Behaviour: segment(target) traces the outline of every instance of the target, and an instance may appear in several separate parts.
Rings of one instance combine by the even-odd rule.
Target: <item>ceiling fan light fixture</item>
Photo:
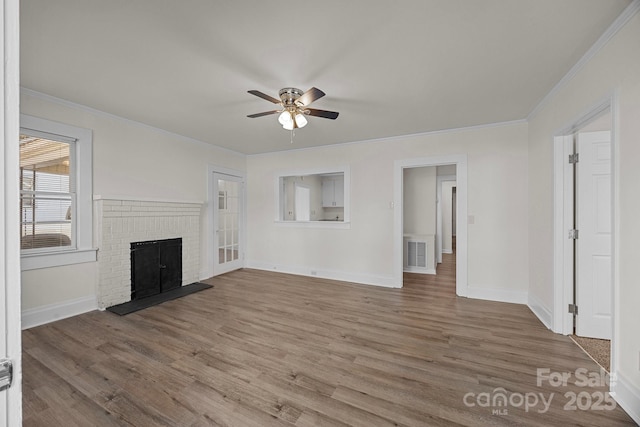
[[[285,109],[280,115],[278,119],[279,123],[284,126],[288,125],[289,124],[293,125],[293,120],[289,111]]]
[[[294,120],[289,112],[287,112],[287,114],[289,118],[290,119],[284,122],[286,123],[282,123],[283,128],[286,130],[293,130],[295,125],[295,121]]]
[[[301,128],[307,125],[308,121],[307,120],[302,113],[298,112],[295,116],[295,122],[297,127],[300,128]]]

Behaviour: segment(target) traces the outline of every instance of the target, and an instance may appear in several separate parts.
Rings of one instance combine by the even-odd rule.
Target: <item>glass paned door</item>
[[[242,255],[243,251],[242,244],[243,232],[242,228],[243,208],[243,183],[240,177],[231,176],[214,172],[214,227],[216,235],[214,239],[214,275],[237,269],[242,268]]]

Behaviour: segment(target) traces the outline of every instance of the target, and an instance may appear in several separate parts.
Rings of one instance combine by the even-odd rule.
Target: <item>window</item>
[[[71,264],[96,260],[96,252],[92,247],[92,148],[91,131],[21,114],[20,145],[20,222],[22,261],[22,269],[25,270]]]
[[[32,250],[73,247],[75,238],[71,225],[71,218],[75,216],[75,183],[71,172],[74,166],[70,154],[73,150],[73,142],[63,142],[20,134],[20,207],[21,229],[21,250]]]
[[[227,192],[222,190],[221,189],[218,193],[218,209],[223,211],[227,209]]]

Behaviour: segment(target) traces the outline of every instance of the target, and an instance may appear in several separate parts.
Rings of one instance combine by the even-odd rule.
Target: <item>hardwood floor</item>
[[[612,410],[588,409],[601,398],[608,387],[576,385],[575,369],[582,368],[595,375],[599,368],[568,337],[551,334],[525,306],[459,298],[455,296],[455,260],[450,254],[439,267],[437,276],[406,274],[404,289],[389,289],[252,270],[240,270],[208,280],[213,288],[123,317],[107,312],[94,312],[24,331],[23,387],[24,426],[108,426],[112,425],[239,426],[293,425],[298,426],[555,425],[610,426],[635,424],[619,407]],[[554,386],[548,380],[537,386],[537,368],[548,369],[548,373],[572,373],[567,385]],[[498,406],[501,391],[509,396],[505,406]],[[547,411],[540,399],[552,402]],[[572,403],[571,396],[584,395]]]

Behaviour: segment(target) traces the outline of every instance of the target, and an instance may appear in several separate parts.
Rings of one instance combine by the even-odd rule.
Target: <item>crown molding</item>
[[[373,143],[391,141],[402,139],[436,135],[441,134],[472,131],[507,126],[527,124],[527,119],[519,119],[515,120],[462,127],[429,131],[385,137],[356,141],[352,141],[339,143],[294,149],[282,150],[263,153],[247,154],[247,157],[257,157],[281,154],[285,152],[288,153],[306,151],[311,151],[330,148],[334,148],[360,144]]]
[[[640,11],[640,0],[633,0],[600,37],[582,57],[547,94],[534,108],[525,119],[529,122],[562,90],[607,43]]]
[[[236,155],[244,156],[246,154],[212,144],[193,138],[179,134],[160,128],[140,122],[110,113],[87,106],[50,95],[24,87],[20,87],[20,94],[29,96],[34,98],[53,103],[77,110],[89,113],[94,115],[116,120],[161,134],[182,140],[190,143],[209,148],[214,148]]]

